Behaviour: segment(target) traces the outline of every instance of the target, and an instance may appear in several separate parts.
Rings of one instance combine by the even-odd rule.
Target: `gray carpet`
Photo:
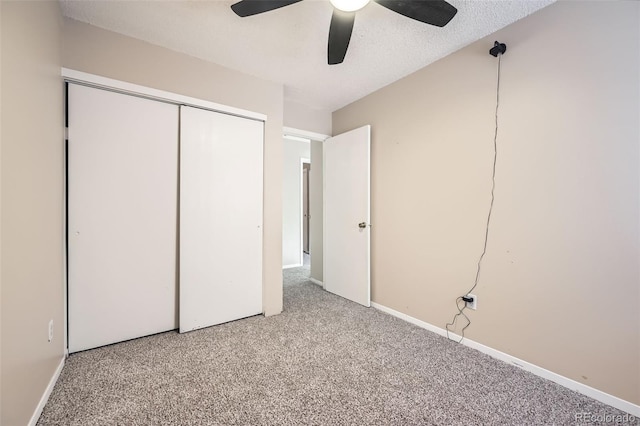
[[[258,316],[181,335],[174,331],[71,355],[37,425],[436,425],[576,425],[575,413],[589,412],[598,415],[625,414],[617,410],[371,308],[365,308],[326,292],[308,280],[308,267],[285,270],[285,311],[280,315],[268,318]]]

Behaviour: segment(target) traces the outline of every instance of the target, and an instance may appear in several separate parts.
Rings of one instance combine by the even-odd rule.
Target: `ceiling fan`
[[[328,61],[329,65],[342,63],[346,54],[353,28],[356,12],[368,4],[370,0],[330,0],[334,8],[329,30],[328,47]],[[435,26],[443,27],[458,13],[456,8],[444,0],[408,0],[404,1],[388,0],[372,0],[376,3],[404,16]],[[246,17],[270,11],[302,1],[303,0],[241,0],[230,7],[239,17]]]

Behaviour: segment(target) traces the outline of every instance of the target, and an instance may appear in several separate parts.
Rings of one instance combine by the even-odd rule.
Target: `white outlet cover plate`
[[[466,303],[466,307],[470,309],[475,310],[477,309],[477,302],[478,300],[476,295],[470,293],[465,296],[470,297],[474,298],[473,299],[473,302],[464,302]]]

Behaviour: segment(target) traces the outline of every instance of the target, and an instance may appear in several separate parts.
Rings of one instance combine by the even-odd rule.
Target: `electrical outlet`
[[[477,300],[478,300],[476,295],[470,293],[465,296],[473,299],[473,301],[471,302],[464,302],[466,303],[466,307],[470,309],[475,310],[477,309]]]
[[[48,341],[51,342],[53,338],[54,328],[54,324],[53,320],[50,320],[48,326]]]

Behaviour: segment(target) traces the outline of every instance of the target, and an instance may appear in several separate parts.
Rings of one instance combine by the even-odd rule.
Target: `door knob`
[[[358,224],[359,228],[362,229],[366,228],[367,225],[366,222],[362,222]]]

